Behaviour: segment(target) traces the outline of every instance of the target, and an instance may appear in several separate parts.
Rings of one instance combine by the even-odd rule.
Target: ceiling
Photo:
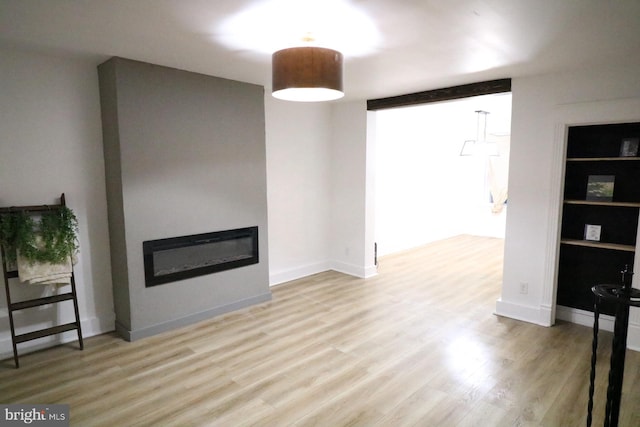
[[[346,29],[347,33],[337,36],[335,40],[350,40],[357,44],[370,44],[364,53],[345,53],[345,99],[372,99],[495,79],[594,68],[640,66],[640,1],[636,0],[342,0],[295,0],[296,8],[290,0],[270,0],[278,18],[264,16],[248,25],[243,42],[234,46],[228,42],[234,37],[225,26],[231,18],[266,1],[236,0],[0,0],[0,46],[63,56],[85,58],[98,64],[113,55],[261,85],[270,88],[271,53],[258,49],[259,41],[289,23],[303,22],[296,14],[303,4],[310,11],[331,3],[344,3],[369,21],[368,30],[349,28],[351,18],[341,12],[328,17],[325,24],[329,30]]]

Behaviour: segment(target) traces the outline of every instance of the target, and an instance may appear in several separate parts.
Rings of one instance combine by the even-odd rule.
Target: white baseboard
[[[558,305],[556,308],[556,318],[562,320],[592,328],[594,324],[594,313],[589,311],[572,308]],[[599,319],[599,329],[602,330],[612,332],[614,328],[614,317],[609,315],[600,314]]]
[[[377,265],[370,265],[372,266],[365,267],[364,272],[365,273],[364,278],[369,278],[377,276],[378,272]]]
[[[333,261],[331,264],[331,270],[357,277],[366,279],[377,275],[377,268],[375,265],[369,266],[360,266],[346,263],[339,261]]]
[[[505,302],[500,299],[496,301],[495,315],[507,317],[547,327],[551,326],[548,320],[548,310],[542,307],[534,307],[521,305],[509,302]]]
[[[593,328],[594,318],[594,313],[583,310],[561,306],[557,306],[556,311],[556,317],[559,319],[586,326]],[[640,351],[640,325],[632,321],[629,321],[627,337],[627,348],[636,351]],[[613,332],[615,318],[610,315],[601,314],[599,317],[599,330]]]
[[[640,352],[640,325],[634,322],[630,322],[628,327],[627,342],[627,348],[636,351]]]
[[[39,350],[57,345],[69,343],[77,341],[78,337],[76,331],[69,331],[64,333],[28,342],[18,344],[18,355],[22,355]],[[115,330],[115,313],[106,313],[101,315],[81,320],[82,335],[83,339],[113,331]],[[6,317],[0,320],[1,321],[6,321],[7,331],[0,340],[0,359],[13,358],[13,349],[11,337],[9,329],[9,319]],[[49,324],[32,325],[31,330],[49,327],[52,326]]]
[[[495,314],[544,326],[551,326],[553,322],[549,322],[550,307],[535,307],[525,306],[498,300],[496,303],[496,309]],[[556,310],[556,319],[561,320],[593,328],[594,317],[592,312],[557,305]],[[599,318],[599,329],[612,332],[614,324],[614,319],[612,316],[601,314]],[[640,338],[640,325],[637,325],[638,335]],[[631,323],[629,328],[631,332]]]
[[[322,272],[327,271],[331,269],[330,263],[328,262],[321,262],[285,270],[277,271],[279,272],[270,273],[269,278],[270,286],[273,286],[298,279]]]
[[[361,278],[369,278],[378,275],[377,266],[359,266],[337,261],[326,261],[307,265],[287,270],[283,270],[269,275],[270,286],[274,286],[294,280],[310,276],[322,272],[331,270]]]

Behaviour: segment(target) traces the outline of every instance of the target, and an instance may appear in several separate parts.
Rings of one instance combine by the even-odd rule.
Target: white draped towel
[[[46,262],[41,263],[37,262],[32,262],[23,258],[18,250],[16,264],[17,264],[19,280],[24,283],[31,284],[56,285],[66,285],[71,283],[72,269],[72,261],[71,257],[67,257],[66,261],[58,264],[53,264]],[[73,263],[76,263],[74,258]]]
[[[42,263],[31,263],[23,258],[18,254],[17,260],[18,270],[18,274],[20,282],[31,284],[70,284],[72,270],[70,257],[66,262],[60,264]]]

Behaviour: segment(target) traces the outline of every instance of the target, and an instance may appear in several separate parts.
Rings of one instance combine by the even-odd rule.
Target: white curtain
[[[493,200],[492,212],[497,214],[502,211],[508,197],[508,179],[509,155],[510,135],[502,137],[493,137],[491,141],[496,141],[498,145],[498,156],[490,156],[488,161],[487,176],[489,185],[489,189]]]

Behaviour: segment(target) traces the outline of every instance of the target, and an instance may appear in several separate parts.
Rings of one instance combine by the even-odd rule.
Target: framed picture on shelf
[[[601,225],[587,224],[585,226],[584,239],[590,241],[600,241],[601,231]]]
[[[586,200],[591,201],[612,201],[613,197],[615,177],[614,175],[589,175],[587,184],[586,195]]]
[[[620,150],[620,157],[634,157],[638,156],[638,150],[640,143],[640,138],[635,137],[633,138],[626,138],[622,139]]]

